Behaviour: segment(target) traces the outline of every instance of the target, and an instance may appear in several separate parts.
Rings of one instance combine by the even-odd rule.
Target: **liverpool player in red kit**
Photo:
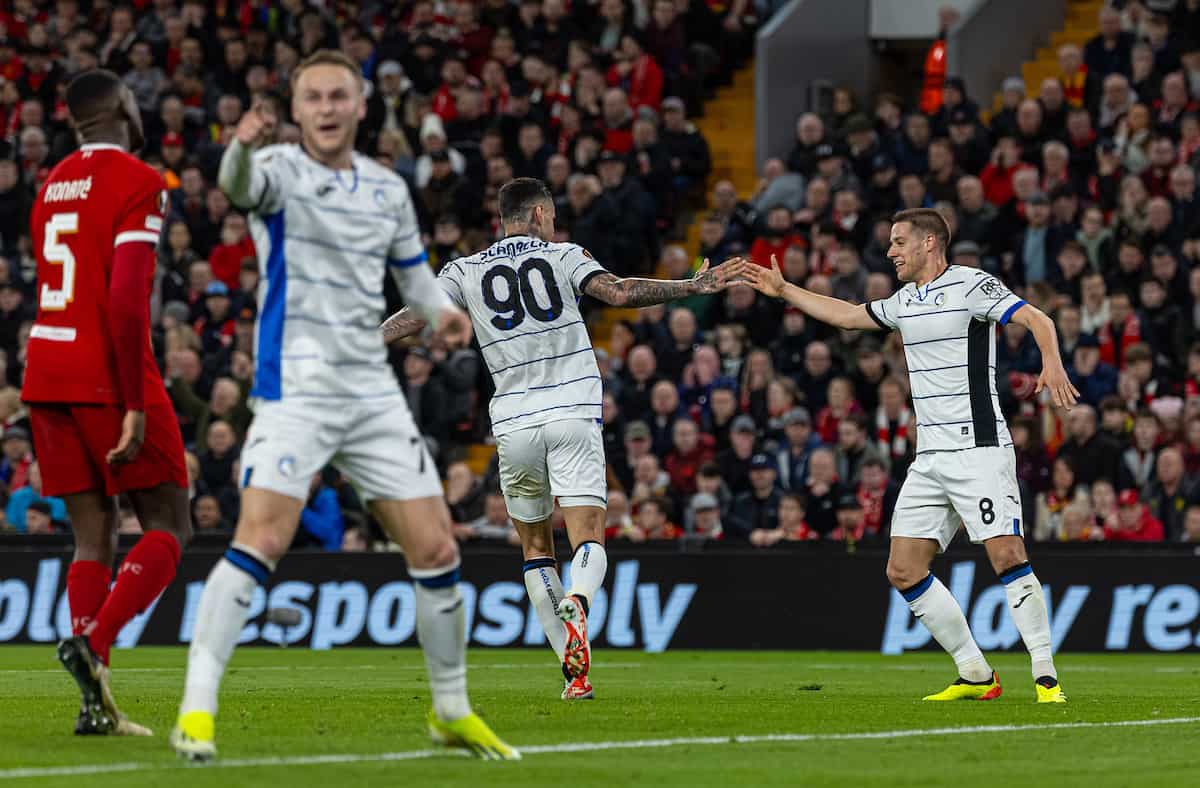
[[[190,539],[186,467],[180,431],[150,347],[149,298],[166,198],[161,175],[129,153],[143,145],[142,123],[132,92],[111,72],[95,70],[77,76],[67,89],[67,106],[82,147],[52,170],[32,209],[31,226],[38,276],[38,314],[28,345],[23,398],[29,404],[35,444],[43,479],[43,494],[65,499],[75,538],[75,554],[66,581],[74,637],[59,643],[58,657],[80,686],[83,701],[75,733],[150,734],[127,719],[117,709],[109,687],[109,649],[122,626],[149,605],[173,579],[183,545]],[[127,493],[146,533],[126,556],[110,592],[116,522],[115,495]]]

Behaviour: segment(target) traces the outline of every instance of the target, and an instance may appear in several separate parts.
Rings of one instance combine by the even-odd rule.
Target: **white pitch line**
[[[325,665],[291,666],[239,666],[229,669],[229,672],[290,671],[302,671],[307,670],[328,672],[331,666]],[[337,667],[338,672],[350,670],[425,671],[426,667],[422,665],[382,665],[367,664],[354,666]],[[124,673],[183,673],[186,667],[170,667],[118,668],[112,672],[118,676]],[[505,664],[492,664],[468,665],[469,670],[515,669],[542,669],[544,665],[533,663],[521,664],[517,663]],[[52,668],[42,669],[0,669],[0,674],[27,674],[62,673],[61,669]],[[617,663],[611,664],[593,663],[593,667],[597,667],[604,670],[641,668],[642,663]]]
[[[651,749],[685,746],[711,746],[771,743],[795,743],[892,739],[1055,730],[1143,727],[1200,723],[1200,717],[1170,718],[1116,721],[1005,725],[994,725],[821,734],[780,733],[775,734],[693,737],[616,741],[588,742],[520,746],[523,755],[559,754],[616,750]],[[339,754],[218,760],[203,766],[180,766],[172,761],[150,762],[131,762],[54,767],[30,767],[0,770],[0,781],[46,777],[90,775],[142,771],[179,770],[189,768],[216,769],[301,766],[417,760],[440,756],[467,756],[462,750],[423,749],[373,754]]]

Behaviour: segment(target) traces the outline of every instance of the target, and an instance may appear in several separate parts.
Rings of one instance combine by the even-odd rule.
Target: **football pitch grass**
[[[55,662],[53,645],[0,647],[0,786],[323,786],[396,785],[419,786],[829,785],[864,786],[1183,786],[1200,784],[1200,663],[1195,656],[1060,655],[1057,663],[1070,703],[1036,706],[1025,654],[994,657],[1006,692],[994,702],[922,703],[920,696],[940,689],[955,676],[950,659],[932,652],[896,657],[844,652],[672,652],[656,655],[605,650],[596,654],[592,673],[597,700],[571,703],[561,701],[557,666],[544,650],[473,650],[469,656],[472,703],[501,736],[525,752],[521,763],[481,762],[432,748],[423,724],[429,701],[421,653],[414,649],[238,650],[225,679],[217,728],[218,762],[203,766],[184,765],[169,750],[166,739],[180,699],[186,651],[179,647],[113,651],[117,699],[131,718],[156,730],[152,739],[76,737],[71,734],[79,700],[74,684]]]

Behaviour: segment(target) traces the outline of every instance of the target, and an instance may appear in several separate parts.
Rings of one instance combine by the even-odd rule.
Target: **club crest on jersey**
[[[943,306],[946,300],[946,295],[944,291],[938,293],[935,297],[934,302],[935,306]]]
[[[317,197],[324,197],[333,191],[336,188],[331,184],[324,184],[319,186],[317,190]]]
[[[382,207],[386,207],[386,194],[383,188],[379,188],[374,191],[373,196],[376,202]]]

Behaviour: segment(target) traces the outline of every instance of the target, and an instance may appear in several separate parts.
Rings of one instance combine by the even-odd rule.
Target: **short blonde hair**
[[[291,89],[294,94],[302,74],[306,69],[319,65],[330,65],[339,66],[347,69],[355,76],[360,92],[365,92],[365,82],[359,65],[351,58],[341,51],[329,49],[321,49],[314,52],[299,63],[293,70],[290,80]]]

